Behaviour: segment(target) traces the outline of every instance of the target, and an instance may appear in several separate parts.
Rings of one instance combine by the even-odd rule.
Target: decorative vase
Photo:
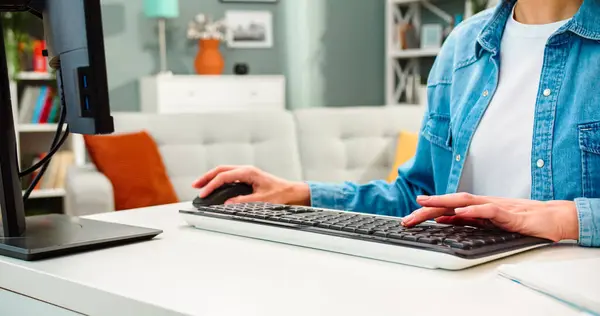
[[[219,75],[223,73],[224,65],[224,60],[219,48],[220,41],[216,39],[200,39],[199,42],[199,50],[195,60],[195,69],[198,74],[205,75]]]

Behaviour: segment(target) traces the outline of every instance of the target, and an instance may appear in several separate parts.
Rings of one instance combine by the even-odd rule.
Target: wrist
[[[310,192],[310,188],[308,184],[303,182],[294,182],[290,188],[290,195],[289,193],[290,201],[286,204],[305,206],[311,206]]]
[[[560,227],[561,236],[561,240],[579,240],[579,224],[578,219],[577,208],[575,202],[565,201],[556,209],[557,219],[557,226]]]

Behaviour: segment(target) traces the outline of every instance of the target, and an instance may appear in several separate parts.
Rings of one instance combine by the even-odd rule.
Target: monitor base
[[[0,256],[5,256],[30,261],[60,256],[98,249],[111,247],[151,239],[163,232],[160,230],[140,227],[94,220],[58,214],[31,216],[26,219],[26,232],[20,237],[0,237]]]

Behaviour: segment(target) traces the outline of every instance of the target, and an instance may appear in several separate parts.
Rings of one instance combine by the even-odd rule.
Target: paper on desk
[[[502,276],[561,301],[571,305],[583,311],[600,316],[600,258],[593,258],[591,259],[586,259],[552,262],[542,262],[518,264],[509,264],[501,265],[498,269],[498,273]]]

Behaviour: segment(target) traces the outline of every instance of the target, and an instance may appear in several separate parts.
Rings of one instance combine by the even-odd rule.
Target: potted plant
[[[5,45],[5,52],[7,60],[9,74],[12,78],[23,69],[23,62],[21,59],[22,56],[30,54],[33,50],[32,39],[28,32],[28,26],[30,25],[33,15],[21,12],[5,12],[0,14],[0,18],[3,28],[4,43]]]
[[[198,14],[188,25],[187,34],[187,38],[198,41],[199,50],[195,60],[195,69],[198,74],[213,75],[222,74],[224,66],[224,60],[219,48],[221,41],[225,41],[226,24],[224,19],[214,21],[211,17],[204,14]]]

